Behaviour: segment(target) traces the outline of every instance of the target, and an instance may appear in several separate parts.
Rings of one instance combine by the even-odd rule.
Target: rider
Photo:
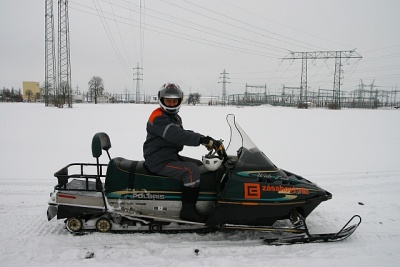
[[[200,175],[199,166],[203,165],[201,161],[179,155],[179,152],[183,149],[184,145],[191,146],[196,146],[203,145],[210,149],[212,148],[214,139],[189,130],[185,130],[182,125],[182,119],[178,114],[183,98],[183,93],[178,85],[171,83],[167,83],[162,86],[158,93],[158,98],[160,107],[154,110],[149,117],[146,128],[147,132],[147,136],[143,146],[143,151],[145,160],[145,164],[149,171],[155,174],[174,178],[183,181],[182,198],[182,208],[179,216],[183,220],[198,222],[205,222],[206,220],[195,208],[199,193]]]

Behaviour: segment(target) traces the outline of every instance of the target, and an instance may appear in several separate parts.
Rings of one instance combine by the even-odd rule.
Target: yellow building
[[[24,81],[23,84],[23,100],[27,102],[36,102],[41,100],[41,92],[39,82],[32,82]]]

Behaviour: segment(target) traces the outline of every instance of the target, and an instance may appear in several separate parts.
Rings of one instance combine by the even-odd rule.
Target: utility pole
[[[349,51],[326,51],[304,52],[291,52],[282,60],[293,59],[302,59],[301,87],[300,96],[300,102],[307,102],[307,59],[327,59],[334,58],[335,62],[334,85],[333,84],[334,98],[335,108],[340,110],[340,97],[341,93],[340,90],[341,82],[342,66],[341,61],[343,57],[347,59],[352,58],[362,58],[362,56],[355,52],[355,49]]]
[[[391,106],[397,106],[398,109],[399,103],[398,101],[397,103],[397,93],[399,93],[400,91],[397,90],[397,83],[394,91],[392,88],[391,95],[392,97],[393,95],[393,100],[391,100]]]
[[[45,0],[45,75],[44,94],[45,106],[49,106],[50,100],[54,102],[54,96],[58,94],[57,90],[56,67],[55,45],[54,30],[53,2],[52,0]]]
[[[63,101],[61,102],[60,96],[58,96],[59,100],[58,105],[60,108],[64,104],[67,99],[68,107],[72,109],[71,83],[71,75],[70,52],[69,25],[68,10],[68,0],[58,0],[58,76],[59,84],[58,82],[59,93],[62,93],[64,97]]]
[[[222,79],[223,80],[217,83],[222,83],[222,105],[226,105],[227,99],[226,88],[226,84],[230,82],[226,81],[230,78],[226,76],[228,75],[228,74],[225,69],[224,69],[222,73],[220,73],[220,79]]]
[[[140,71],[144,69],[139,67],[139,63],[137,63],[137,67],[135,68],[133,68],[133,78],[134,84],[136,80],[136,103],[139,103],[140,101],[140,81],[144,79],[141,78],[141,75],[143,75]],[[145,95],[144,97],[144,103],[145,101]]]
[[[125,99],[124,103],[129,103],[130,97],[129,91],[126,87],[124,90],[125,94]]]

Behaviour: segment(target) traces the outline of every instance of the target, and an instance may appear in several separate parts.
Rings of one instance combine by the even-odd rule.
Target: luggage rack
[[[73,163],[64,167],[55,173],[54,176],[58,179],[58,183],[55,187],[56,190],[63,190],[86,191],[102,191],[103,189],[101,178],[105,178],[106,177],[104,169],[107,167],[107,164],[85,163]],[[73,178],[76,178],[71,181],[69,181]]]

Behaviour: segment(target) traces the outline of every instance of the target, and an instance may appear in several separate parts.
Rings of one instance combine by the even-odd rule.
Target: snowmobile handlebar
[[[227,158],[227,156],[225,148],[223,144],[223,140],[222,139],[218,140],[212,139],[213,143],[209,154],[211,155],[215,155],[216,154],[222,159],[226,160]]]

